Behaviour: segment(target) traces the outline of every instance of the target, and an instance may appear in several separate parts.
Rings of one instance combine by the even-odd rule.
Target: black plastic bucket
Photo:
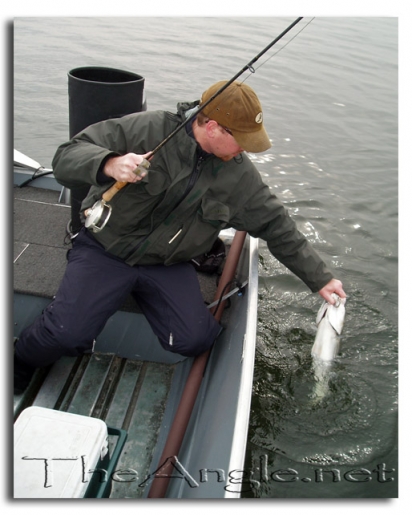
[[[69,104],[69,124],[70,138],[91,124],[104,120],[146,110],[144,90],[144,78],[134,73],[105,67],[82,67],[71,70],[68,74]]]
[[[69,133],[71,138],[88,126],[101,121],[147,110],[144,88],[144,78],[135,73],[112,68],[100,67],[81,67],[71,70],[68,74],[69,111]],[[80,215],[79,215],[81,203],[87,194],[90,187],[71,189],[71,205],[72,209],[71,232],[76,233],[81,229]]]

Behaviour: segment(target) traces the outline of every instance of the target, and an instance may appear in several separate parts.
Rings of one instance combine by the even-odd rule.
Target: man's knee
[[[214,325],[208,333],[192,331],[191,333],[187,333],[183,335],[176,335],[172,332],[170,333],[167,341],[161,342],[164,348],[169,351],[189,357],[195,357],[209,350],[221,332],[221,327],[218,325]]]

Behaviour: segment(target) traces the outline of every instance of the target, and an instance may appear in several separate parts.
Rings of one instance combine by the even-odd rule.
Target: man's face
[[[211,138],[209,139],[210,147],[209,153],[210,152],[224,161],[228,161],[235,157],[240,153],[244,151],[238,144],[231,133],[229,129],[223,127],[215,122],[211,120],[208,124],[212,123],[210,134],[211,134]]]

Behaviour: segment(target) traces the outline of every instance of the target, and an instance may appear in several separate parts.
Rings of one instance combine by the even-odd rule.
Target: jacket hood
[[[185,114],[188,110],[192,109],[199,105],[199,100],[191,102],[179,102],[177,105],[177,113],[183,118]]]

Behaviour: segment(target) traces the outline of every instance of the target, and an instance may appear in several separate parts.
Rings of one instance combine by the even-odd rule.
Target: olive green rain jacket
[[[262,181],[260,174],[245,153],[240,158],[224,162],[213,155],[205,154],[186,130],[182,128],[152,159],[148,175],[141,181],[129,184],[117,193],[110,202],[112,213],[104,229],[93,235],[108,251],[131,265],[173,264],[187,261],[210,250],[221,229],[230,227],[247,232],[266,241],[269,249],[276,258],[306,283],[313,292],[318,291],[334,277],[303,235],[297,229],[284,206]],[[82,205],[82,211],[95,203],[113,182],[99,183],[102,168],[109,157],[130,153],[143,154],[153,149],[185,119],[185,113],[197,104],[179,104],[177,114],[161,111],[143,112],[101,122],[89,127],[58,148],[52,164],[57,181],[70,189],[89,183],[92,187]]]

